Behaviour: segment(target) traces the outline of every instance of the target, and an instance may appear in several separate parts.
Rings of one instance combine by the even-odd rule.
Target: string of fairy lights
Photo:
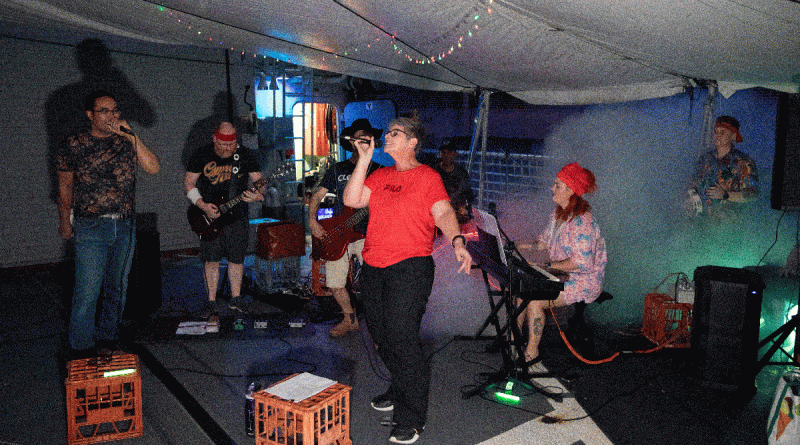
[[[320,61],[326,62],[328,57],[358,59],[358,54],[370,51],[381,51],[386,54],[402,58],[411,63],[423,65],[437,63],[458,51],[480,30],[479,21],[487,14],[492,14],[493,0],[483,0],[484,4],[477,3],[457,21],[448,31],[426,45],[443,48],[435,54],[425,54],[409,45],[400,37],[398,31],[391,32],[361,17],[379,31],[381,35],[365,43],[350,46],[339,53],[303,45],[299,45],[323,54]],[[214,36],[213,25],[230,27],[230,25],[153,3],[157,10],[175,21],[178,26],[183,27],[196,39],[227,49],[234,53],[240,53],[242,58],[249,57],[249,52],[232,46],[219,36]],[[254,59],[271,57],[265,54],[251,53]],[[298,63],[287,57],[284,61],[278,56],[275,60],[291,63]],[[241,28],[236,28],[244,32],[259,33]],[[297,45],[297,43],[283,40],[287,43]],[[270,38],[277,39],[273,36],[263,35]]]

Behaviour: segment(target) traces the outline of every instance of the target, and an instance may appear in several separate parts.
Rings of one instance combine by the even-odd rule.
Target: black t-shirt
[[[454,165],[454,169],[450,172],[445,171],[438,162],[434,167],[434,168],[440,175],[449,197],[452,200],[462,194],[467,193],[471,190],[469,173],[462,167],[458,165]]]
[[[334,193],[337,197],[336,203],[334,207],[334,214],[338,214],[344,206],[342,203],[342,198],[343,192],[355,168],[355,164],[349,160],[345,160],[337,163],[327,170],[319,186],[327,189],[329,193]],[[367,176],[383,166],[371,160],[368,170]]]
[[[336,163],[327,170],[319,186],[328,190],[328,192],[336,194],[337,198],[333,208],[334,215],[339,214],[343,208],[342,198],[343,192],[355,168],[355,163],[350,160],[347,160]],[[376,170],[383,166],[371,160],[367,173],[367,177]],[[367,217],[363,221],[354,227],[357,232],[366,232]]]
[[[247,190],[249,173],[261,171],[251,150],[241,146],[237,150],[231,157],[221,158],[214,151],[213,144],[207,144],[192,156],[188,163],[187,171],[200,174],[196,184],[204,201],[220,204],[225,202]],[[246,203],[242,203],[230,211],[238,217],[247,217],[248,213]],[[233,178],[233,192],[231,188],[231,178]]]

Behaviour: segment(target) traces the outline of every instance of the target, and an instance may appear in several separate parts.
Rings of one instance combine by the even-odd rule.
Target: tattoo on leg
[[[533,333],[538,336],[542,334],[543,330],[544,322],[542,317],[537,317],[533,320],[532,329]]]

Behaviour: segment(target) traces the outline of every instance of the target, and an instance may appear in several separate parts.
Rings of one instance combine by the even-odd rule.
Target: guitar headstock
[[[288,163],[284,163],[275,170],[270,176],[270,180],[273,180],[285,175],[295,170],[295,165]]]
[[[294,165],[288,163],[284,163],[272,172],[269,176],[265,176],[260,179],[253,184],[253,188],[260,188],[264,186],[268,183],[274,180],[286,175],[291,172],[293,172],[295,168]]]

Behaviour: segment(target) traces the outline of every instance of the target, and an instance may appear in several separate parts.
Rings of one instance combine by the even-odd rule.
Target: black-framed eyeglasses
[[[101,114],[106,114],[110,113],[116,115],[121,115],[121,110],[117,109],[111,109],[104,108],[97,110],[93,110],[93,112]]]
[[[396,137],[399,133],[405,134],[407,138],[412,136],[407,132],[403,130],[396,128],[389,130],[384,134],[392,137]]]

